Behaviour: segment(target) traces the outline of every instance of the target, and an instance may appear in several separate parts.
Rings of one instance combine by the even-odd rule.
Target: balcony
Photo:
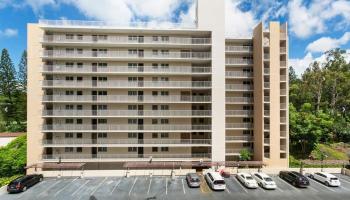
[[[251,123],[226,123],[226,130],[238,130],[251,129],[253,128],[253,124]]]
[[[287,50],[286,47],[280,47],[280,53],[282,54],[286,54]]]
[[[285,76],[287,75],[280,75],[280,81],[282,82],[286,82],[287,77]]]
[[[248,97],[226,97],[225,100],[226,98],[226,103],[231,104],[252,104],[254,100],[254,98]]]
[[[270,101],[270,96],[264,96],[264,102],[269,103]]]
[[[249,150],[247,151],[252,152],[252,149],[248,148],[226,148],[225,153],[227,154],[225,155],[231,156],[229,155],[235,156],[239,156],[241,151],[244,149]]]
[[[234,71],[233,71],[226,71],[225,74],[226,74],[226,78],[251,78],[253,77],[253,73],[251,72]]]
[[[270,60],[270,54],[264,54],[264,60],[266,61]]]
[[[270,73],[270,69],[268,68],[264,68],[264,75],[269,75]]]
[[[264,145],[269,146],[270,144],[270,138],[264,138]]]
[[[226,87],[226,91],[252,91],[254,89],[253,85],[237,84],[226,84],[225,89]]]
[[[287,64],[286,63],[288,62],[284,61],[280,61],[281,68],[286,68]]]
[[[225,49],[226,53],[252,53],[253,51],[253,47],[251,46],[225,46]]]
[[[114,154],[107,153],[91,154],[79,154],[75,153],[69,154],[68,153],[60,154],[49,155],[43,154],[42,159],[45,161],[58,161],[59,159],[64,162],[69,160],[74,161],[78,160],[95,161],[115,161],[113,160],[120,161],[133,161],[131,160],[140,161],[148,161],[152,156],[152,160],[180,160],[178,161],[187,160],[198,160],[202,159],[206,160],[210,160],[211,154],[207,153],[178,154],[157,153],[153,154],[140,154],[136,153]]]
[[[264,158],[270,158],[270,153],[264,153]]]
[[[76,146],[83,147],[95,147],[99,146],[110,147],[151,147],[155,145],[160,146],[210,146],[211,142],[211,139],[141,139],[110,139],[112,138],[105,139],[99,138],[94,140],[90,139],[63,139],[43,140],[42,142],[45,147],[67,147],[71,146],[76,147]]]
[[[133,96],[125,95],[43,95],[43,102],[68,102],[91,103],[97,103],[95,102],[104,103],[211,103],[211,96],[190,96],[174,95],[164,96],[142,95],[138,95]]]
[[[251,142],[255,139],[251,136],[227,136],[225,137],[226,141],[226,142],[235,143],[235,142],[239,143],[246,142]]]
[[[285,138],[287,136],[287,132],[285,131],[280,131],[280,137]]]
[[[239,117],[243,116],[244,117],[252,116],[253,115],[253,111],[251,110],[226,110],[226,116],[230,116]]]
[[[152,66],[142,66],[137,67],[119,66],[97,67],[98,66],[85,65],[81,67],[68,67],[65,65],[43,65],[43,72],[46,73],[73,74],[72,73],[82,74],[89,73],[97,74],[95,73],[108,74],[190,74],[188,75],[195,74],[211,74],[211,67],[202,67],[180,66],[162,67],[160,66],[156,68]]]
[[[287,118],[285,117],[281,117],[280,120],[281,123],[285,124],[287,122]]]
[[[225,64],[228,65],[253,65],[253,60],[251,59],[234,58],[226,58],[225,60]]]
[[[270,124],[264,124],[264,130],[270,130]]]
[[[177,117],[211,117],[211,110],[44,110],[42,115],[45,117],[88,117],[93,118],[97,116],[102,117],[172,117],[176,118]]]
[[[285,89],[281,89],[280,91],[280,95],[285,96],[287,94],[287,90]]]
[[[286,145],[280,145],[280,150],[284,152],[288,149],[287,148]]]
[[[269,116],[270,114],[270,110],[264,110],[264,116]]]
[[[264,88],[267,89],[271,88],[270,87],[270,82],[265,82],[264,84]]]
[[[285,103],[280,103],[280,106],[281,110],[286,110],[287,108],[287,104]]]
[[[154,125],[148,124],[144,125],[130,124],[122,124],[118,125],[114,124],[100,124],[96,125],[88,124],[55,124],[53,125],[43,125],[42,130],[45,132],[64,132],[68,131],[77,132],[126,132],[124,131],[133,132],[137,132],[141,131],[146,132],[160,131],[173,132],[193,132],[191,131],[198,132],[211,132],[211,125],[202,125],[180,124],[166,124]]]
[[[211,52],[171,52],[155,54],[150,51],[131,53],[127,51],[120,50],[98,51],[92,51],[88,50],[82,51],[77,51],[55,50],[44,50],[42,57],[50,59],[50,58],[57,59],[65,59],[65,60],[70,58],[75,59],[79,58],[80,59],[90,59],[94,60],[109,59],[137,59],[135,60],[142,59],[150,59],[154,60],[159,59],[172,60],[170,59],[181,60],[207,60],[207,61],[211,60]]]
[[[42,42],[51,44],[54,43],[61,44],[59,43],[70,44],[87,44],[91,45],[96,44],[108,45],[129,44],[146,45],[154,44],[155,45],[211,45],[211,38],[199,37],[198,38],[194,37],[171,37],[171,36],[163,38],[161,37],[139,36],[135,36],[131,37],[118,35],[107,35],[107,37],[101,38],[94,36],[90,35],[74,36],[68,39],[66,35],[61,35],[55,34],[57,35],[44,35]]]
[[[207,88],[207,89],[211,88],[211,81],[137,81],[117,80],[99,81],[87,80],[77,81],[55,80],[45,80],[41,82],[43,87],[52,88],[73,88],[71,87],[78,88],[175,88],[173,89],[182,88]]]

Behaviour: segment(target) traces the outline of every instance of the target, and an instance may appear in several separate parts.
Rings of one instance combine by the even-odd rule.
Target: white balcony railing
[[[51,155],[43,154],[43,159],[46,160],[70,160],[85,159],[90,160],[90,159],[94,160],[113,159],[136,159],[143,158],[148,159],[151,157],[154,159],[160,158],[163,159],[187,159],[202,158],[206,159],[210,158],[211,154],[207,153],[203,153],[181,154],[171,154],[166,153],[144,154],[140,154],[136,153],[114,154],[107,153],[89,154],[79,154],[75,153],[69,154],[68,153],[64,154],[55,154]]]
[[[269,116],[270,114],[270,110],[264,110],[264,114],[265,116]]]
[[[251,46],[225,46],[225,51],[228,52],[244,52],[249,53],[253,51],[253,47]]]
[[[286,47],[280,47],[280,52],[283,54],[285,54],[287,50]]]
[[[251,123],[226,123],[226,129],[249,129],[253,128],[253,124]]]
[[[286,75],[281,75],[280,77],[280,81],[285,82],[286,80]]]
[[[254,140],[255,139],[251,136],[227,136],[225,137],[226,141],[233,141],[242,142],[240,141],[246,142],[250,142]]]
[[[270,143],[270,138],[264,138],[264,143],[265,145],[269,145]]]
[[[287,118],[285,117],[281,117],[280,120],[281,123],[286,123],[287,122]]]
[[[235,84],[226,84],[225,89],[226,87],[226,91],[247,91],[252,90],[254,89],[253,85],[236,84]]]
[[[286,95],[287,93],[286,89],[281,89],[280,92],[281,95]]]
[[[226,116],[249,116],[253,115],[253,111],[251,110],[226,110]]]
[[[225,100],[226,98],[226,103],[238,103],[236,104],[243,103],[253,103],[254,99],[249,97],[226,97]]]
[[[270,82],[265,82],[264,84],[264,88],[267,89],[271,88],[270,87]]]
[[[141,88],[139,87],[146,88],[211,88],[211,81],[135,81],[119,80],[97,81],[87,80],[77,81],[55,80],[45,80],[41,82],[43,87],[64,87],[73,88],[71,87],[80,88],[136,88]]]
[[[253,60],[251,59],[234,58],[226,58],[225,61],[226,65],[251,65],[253,64]]]
[[[280,131],[280,137],[286,137],[287,133],[286,131]]]
[[[268,68],[264,68],[264,73],[265,75],[269,75],[270,73],[270,69]]]
[[[287,63],[286,65],[286,63],[288,62],[284,61],[280,61],[280,64],[282,68],[286,68]]]
[[[167,73],[177,73],[186,74],[207,73],[211,73],[211,67],[201,67],[181,66],[161,67],[161,66],[156,68],[152,66],[135,67],[121,66],[115,66],[101,67],[86,65],[79,67],[68,67],[65,65],[44,65],[43,68],[43,72],[58,73],[152,73],[156,74],[158,73],[162,74]]]
[[[56,124],[52,125],[43,125],[42,129],[45,131],[88,131],[90,130],[95,131],[130,131],[135,130],[135,131],[139,130],[156,131],[196,131],[194,130],[203,131],[207,131],[211,130],[211,125],[202,125],[180,124],[171,124],[153,125],[145,124],[147,125],[127,124],[116,125],[114,124],[100,124],[96,125],[88,124]]]
[[[286,145],[280,145],[280,150],[282,151],[286,151],[287,148]]]
[[[253,77],[253,73],[251,72],[234,71],[233,71],[226,71],[225,74],[226,74],[226,78],[251,78]]]
[[[100,51],[92,51],[88,50],[80,51],[53,50],[44,50],[42,57],[46,58],[94,58],[98,59],[105,58],[125,58],[129,59],[136,58],[140,58],[163,59],[190,59],[207,60],[211,60],[211,52],[171,52],[155,54],[151,51],[140,52],[136,53],[131,53],[127,51],[118,50]]]
[[[270,102],[270,97],[268,96],[264,96],[264,102]]]
[[[252,149],[246,148],[228,148],[225,150],[226,154],[239,155],[240,155],[240,152],[244,149],[249,150],[247,151],[252,152]]]
[[[94,140],[90,139],[62,139],[44,140],[42,141],[44,145],[52,146],[73,145],[94,145],[92,144],[101,145],[124,145],[141,144],[139,145],[146,144],[197,144],[201,144],[199,145],[206,144],[211,144],[211,139],[115,139],[109,138],[107,139],[99,138]]]
[[[264,54],[264,60],[270,60],[270,54]]]
[[[141,95],[137,96],[121,95],[83,95],[43,95],[43,101],[48,102],[95,102],[118,103],[133,103],[137,102],[156,103],[185,103],[198,102],[207,103],[211,102],[211,96],[187,96],[175,95],[163,96]]]
[[[270,124],[264,124],[264,130],[270,130]]]
[[[106,35],[106,37],[100,38],[97,36],[88,35],[74,36],[68,37],[65,35],[61,35],[55,34],[57,35],[44,35],[43,42],[52,43],[72,43],[77,44],[81,43],[104,44],[153,44],[161,45],[163,44],[170,45],[197,45],[195,44],[204,45],[211,45],[211,38],[197,37],[199,38],[193,37],[173,37],[171,36],[167,37],[133,36],[132,37],[117,35]]]
[[[209,110],[44,110],[43,112],[43,116],[58,117],[73,116],[86,117],[91,116],[89,117],[100,116],[120,117],[137,116],[151,116],[149,117],[158,116],[165,116],[172,117],[170,116],[177,117],[182,116],[186,117],[199,116],[203,116],[201,117],[207,116],[207,117],[211,116],[211,111]]]

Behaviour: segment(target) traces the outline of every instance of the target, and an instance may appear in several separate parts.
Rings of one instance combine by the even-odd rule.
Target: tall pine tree
[[[26,92],[27,84],[27,52],[25,49],[22,54],[22,56],[19,64],[18,65],[18,82],[21,88],[24,92]]]

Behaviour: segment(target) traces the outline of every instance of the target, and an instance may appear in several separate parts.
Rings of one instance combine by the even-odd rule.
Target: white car
[[[208,184],[212,190],[224,190],[226,189],[226,185],[224,180],[222,176],[217,172],[209,172],[205,174],[205,178]]]
[[[250,188],[254,189],[258,187],[257,181],[254,179],[253,178],[250,174],[246,173],[238,173],[237,176],[237,178],[242,184],[248,188]]]
[[[310,179],[311,178],[323,183],[328,186],[336,186],[336,187],[341,185],[339,179],[335,176],[329,173],[321,172],[317,172],[315,173],[310,175]]]
[[[257,182],[260,187],[267,189],[276,189],[276,184],[272,179],[272,178],[267,175],[267,174],[259,172],[255,172],[257,173],[252,173],[252,175]]]

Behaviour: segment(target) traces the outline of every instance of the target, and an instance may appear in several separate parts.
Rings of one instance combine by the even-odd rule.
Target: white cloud
[[[307,50],[311,52],[323,52],[327,51],[331,49],[340,47],[343,45],[347,44],[350,40],[350,32],[346,32],[342,37],[338,39],[329,37],[323,37],[309,44],[306,49]]]
[[[3,30],[0,30],[0,36],[7,37],[14,37],[18,35],[18,30],[16,29],[7,28]]]
[[[312,0],[308,6],[301,0],[293,0],[288,3],[289,13],[289,21],[291,30],[297,37],[302,38],[306,38],[313,34],[317,34],[326,32],[328,30],[328,26],[334,25],[335,27],[339,24],[349,25],[350,15],[350,1],[344,0]],[[326,23],[338,16],[342,18],[336,21],[328,24]]]
[[[247,12],[241,11],[238,7],[238,6],[240,2],[236,0],[226,0],[225,11],[225,32],[226,36],[233,37],[245,38],[246,37],[251,37],[253,29],[258,22],[255,18],[253,12],[251,11],[245,11]]]

